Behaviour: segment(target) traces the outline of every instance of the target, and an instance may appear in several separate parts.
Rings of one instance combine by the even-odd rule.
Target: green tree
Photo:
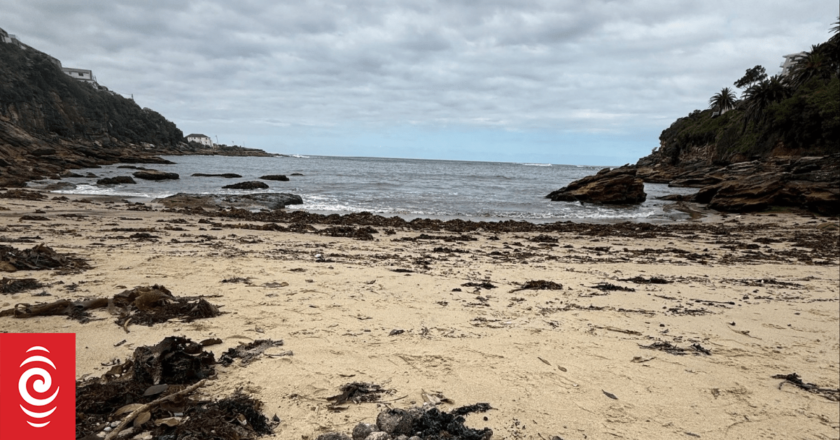
[[[710,106],[714,109],[721,111],[721,113],[727,110],[734,108],[736,103],[736,96],[728,87],[724,87],[720,92],[714,95],[710,99]]]
[[[781,101],[791,96],[791,90],[785,78],[778,75],[774,75],[768,80],[761,81],[747,89],[743,95],[746,111],[745,110],[744,129],[751,121],[761,125],[766,119],[766,111],[771,104]]]
[[[733,84],[738,88],[750,87],[757,83],[762,81],[766,79],[767,77],[766,71],[764,67],[760,65],[757,65],[751,69],[747,69],[745,75],[740,79]]]
[[[812,50],[805,53],[794,58],[794,63],[791,69],[791,81],[795,87],[799,87],[813,78],[820,78],[826,80],[830,79],[833,74],[837,75],[830,59],[830,46],[828,42],[823,44],[813,45]]]

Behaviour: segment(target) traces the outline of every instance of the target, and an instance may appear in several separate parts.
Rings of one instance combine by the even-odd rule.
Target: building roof
[[[81,72],[85,72],[92,73],[92,70],[86,69],[71,68],[67,67],[62,67],[62,70],[66,72],[66,71]]]
[[[185,137],[189,138],[192,137],[197,137],[208,138],[210,137],[202,134],[191,134]]]

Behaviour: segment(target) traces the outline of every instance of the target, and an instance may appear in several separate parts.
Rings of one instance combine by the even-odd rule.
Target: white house
[[[186,137],[188,142],[196,142],[208,146],[212,147],[214,145],[210,137],[202,134],[191,134]]]
[[[93,75],[91,70],[85,69],[80,69],[63,67],[62,71],[69,76],[74,79],[86,82],[96,82],[95,78]]]
[[[780,76],[786,76],[791,72],[792,68],[797,61],[797,58],[805,56],[808,52],[802,52],[798,53],[785,55],[783,57],[785,60],[780,66],[782,69]]]

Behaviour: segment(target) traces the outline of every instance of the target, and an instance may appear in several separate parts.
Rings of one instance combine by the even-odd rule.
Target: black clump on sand
[[[120,326],[124,325],[130,320],[130,324],[136,324],[150,326],[157,323],[165,322],[171,319],[180,319],[185,322],[218,316],[220,313],[217,307],[202,298],[194,299],[173,296],[168,289],[160,285],[140,286],[120,293],[114,296],[112,302],[118,311],[120,316],[116,322]]]
[[[42,244],[27,250],[19,250],[13,247],[4,245],[0,245],[0,263],[4,262],[8,265],[12,266],[17,270],[37,270],[60,269],[66,271],[82,271],[90,268],[89,264],[85,261],[81,259],[71,257],[65,254],[60,254],[49,247]]]
[[[526,282],[520,287],[511,291],[510,293],[523,290],[562,290],[563,288],[562,284],[557,283],[549,281],[541,280],[534,281],[530,281]]]
[[[29,290],[37,289],[44,286],[36,280],[31,278],[13,279],[3,277],[0,281],[0,293],[5,294],[14,294]]]
[[[420,433],[419,437],[425,440],[489,440],[494,433],[490,428],[477,429],[469,428],[464,424],[465,420],[463,416],[473,412],[484,412],[492,408],[486,402],[473,405],[464,406],[447,413],[434,408],[424,412],[413,422],[414,433]]]
[[[205,351],[202,345],[181,337],[167,337],[154,346],[138,347],[131,358],[115,365],[101,377],[76,382],[76,438],[98,434],[111,423],[123,419],[128,413],[116,414],[119,409],[130,404],[147,404],[159,398],[174,394],[195,383],[215,376],[215,358],[212,352]],[[149,420],[140,426],[140,431],[148,431],[153,438],[235,440],[255,439],[261,435],[270,434],[274,425],[261,413],[262,405],[260,401],[240,393],[214,401],[198,400],[186,395],[176,396],[151,408]],[[176,412],[184,415],[173,424],[154,423],[161,420],[170,420]]]

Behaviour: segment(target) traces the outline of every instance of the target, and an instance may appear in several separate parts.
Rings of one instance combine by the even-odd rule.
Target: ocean
[[[319,156],[265,157],[163,156],[175,165],[137,165],[181,175],[179,180],[147,181],[136,179],[137,185],[98,186],[94,178],[66,178],[61,181],[75,184],[76,188],[53,191],[59,193],[120,196],[148,200],[180,193],[211,194],[242,194],[260,192],[281,192],[299,194],[305,204],[286,207],[320,213],[348,213],[365,211],[386,216],[399,216],[408,220],[416,218],[465,219],[486,221],[521,220],[541,223],[559,221],[680,221],[689,217],[678,211],[662,209],[668,203],[655,199],[666,194],[690,194],[697,190],[684,188],[670,188],[664,184],[645,184],[648,201],[636,206],[609,206],[549,201],[545,196],[575,180],[596,173],[603,166],[580,166],[536,163],[513,163]],[[268,174],[284,174],[290,178],[289,182],[265,181],[271,189],[251,191],[221,189],[223,185],[252,180]],[[110,165],[99,168],[76,170],[80,175],[90,171],[100,178],[131,175],[135,170]],[[193,173],[219,174],[234,173],[242,175],[241,179],[206,177],[191,177]],[[41,184],[56,183],[42,180]]]

